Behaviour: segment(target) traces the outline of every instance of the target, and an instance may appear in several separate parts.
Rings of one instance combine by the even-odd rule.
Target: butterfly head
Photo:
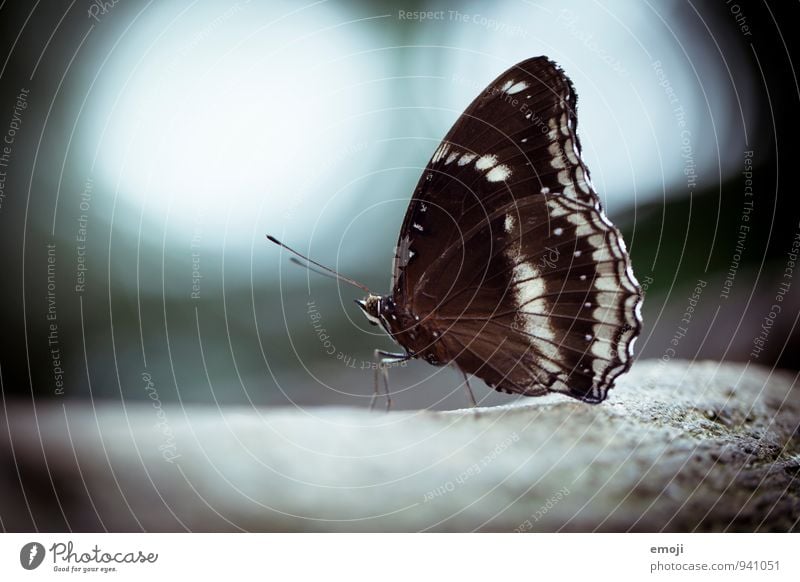
[[[364,300],[357,300],[355,301],[360,307],[371,324],[376,325],[382,324],[381,316],[381,312],[383,297],[376,295],[370,294],[366,296]]]

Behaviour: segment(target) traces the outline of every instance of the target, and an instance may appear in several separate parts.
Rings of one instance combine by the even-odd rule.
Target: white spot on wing
[[[518,303],[521,307],[541,297],[545,293],[544,280],[538,275],[538,271],[529,262],[523,262],[516,265],[513,269],[512,284],[516,286],[517,292]]]
[[[569,216],[569,210],[555,200],[551,199],[552,200],[548,200],[548,207],[550,214],[550,218],[558,218],[566,215]]]
[[[551,157],[550,163],[553,168],[558,169],[563,169],[567,167],[562,158],[560,146],[557,141],[548,146],[548,152]],[[561,180],[561,172],[559,172],[559,183],[564,184],[569,183]]]
[[[628,349],[627,349],[629,357],[633,357],[634,353],[634,345],[638,337],[633,337],[628,345]]]
[[[599,358],[608,358],[608,352],[607,345],[603,342],[596,342],[591,345],[591,353]]]
[[[547,135],[549,140],[553,141],[556,139],[558,131],[558,126],[556,122],[555,118],[551,118],[548,122],[549,131]],[[530,115],[526,116],[530,118]]]
[[[431,159],[431,163],[436,163],[440,160],[445,156],[449,149],[449,144],[442,143],[436,151]]]
[[[537,309],[542,310],[544,304],[541,298],[545,292],[544,280],[539,275],[535,267],[531,264],[527,262],[517,264],[513,269],[512,278],[512,284],[516,290],[516,297],[519,308],[524,311],[533,311]],[[528,333],[536,334],[538,326],[536,319],[532,316],[523,314],[526,319],[526,324],[525,328]]]
[[[459,152],[453,150],[452,154],[451,152],[445,161],[445,164],[449,164],[454,161],[458,156],[459,158]]]
[[[520,81],[509,87],[506,91],[507,94],[512,95],[517,93],[527,88],[528,87],[528,83],[524,81]]]
[[[412,224],[412,227],[421,232],[423,232],[423,227],[419,224],[415,222],[415,223]]]
[[[539,298],[527,304],[524,308],[526,312],[543,316],[547,316],[547,305],[545,299]]]
[[[477,155],[475,154],[470,153],[466,153],[461,156],[461,157],[458,162],[458,166],[463,166],[469,163],[477,157]]]
[[[486,177],[488,181],[492,182],[503,181],[507,179],[511,176],[511,170],[505,165],[498,165],[493,168],[487,173]]]
[[[594,288],[598,290],[607,291],[619,291],[619,287],[616,283],[612,277],[608,277],[598,276],[594,281]]]
[[[482,156],[476,161],[475,166],[477,170],[486,170],[496,165],[498,160],[496,156],[492,154],[489,154]]]
[[[512,283],[515,287],[517,304],[520,310],[518,316],[523,322],[524,331],[529,335],[532,346],[540,355],[545,356],[538,364],[552,374],[560,371],[555,363],[559,358],[559,349],[555,342],[556,336],[551,320],[547,315],[547,303],[542,296],[546,293],[544,279],[538,275],[538,271],[528,262],[515,265],[512,275]]]
[[[577,154],[577,150],[575,149],[571,138],[568,138],[564,145],[564,150],[567,157],[572,164],[578,165],[579,160]]]
[[[504,227],[506,233],[511,234],[513,233],[515,225],[515,217],[511,214],[507,214],[505,218]]]

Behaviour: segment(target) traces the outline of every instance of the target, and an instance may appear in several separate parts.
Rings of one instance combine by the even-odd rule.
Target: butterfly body
[[[381,324],[406,351],[405,358],[417,357],[435,365],[453,364],[466,374],[475,375],[497,390],[531,396],[559,392],[587,402],[602,402],[617,377],[631,366],[634,342],[641,328],[641,291],[633,274],[622,236],[606,217],[580,154],[574,86],[560,68],[543,56],[521,62],[500,75],[467,108],[433,154],[416,187],[402,226],[394,259],[391,294],[384,296],[370,295],[359,304],[372,322]]]
[[[393,338],[396,342],[405,348],[409,357],[420,358],[433,365],[444,365],[450,362],[449,353],[441,341],[441,332],[433,322],[427,319],[423,322],[420,316],[411,312],[407,309],[397,305],[391,296],[383,296],[369,295],[362,301],[356,301],[371,322],[382,326]]]

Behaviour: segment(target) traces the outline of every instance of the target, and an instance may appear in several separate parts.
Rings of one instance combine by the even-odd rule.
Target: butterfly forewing
[[[531,396],[555,390],[593,403],[603,400],[616,377],[630,367],[633,341],[640,330],[640,294],[620,232],[605,217],[582,160],[577,135],[576,96],[570,81],[555,64],[541,56],[518,64],[499,76],[466,110],[435,151],[416,188],[401,230],[393,272],[392,299],[397,306],[414,315],[414,326],[425,332],[404,335],[407,329],[391,328],[392,333],[412,354],[436,353],[441,363],[453,362],[464,371],[478,376],[497,389]]]

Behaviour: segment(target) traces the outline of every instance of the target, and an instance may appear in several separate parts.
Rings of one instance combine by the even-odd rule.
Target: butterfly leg
[[[404,353],[394,353],[376,349],[374,353],[375,366],[374,389],[370,404],[370,410],[373,410],[377,399],[380,393],[379,389],[380,379],[382,377],[386,398],[386,410],[388,411],[391,406],[391,400],[388,375],[388,365],[404,361],[411,359],[411,355]]]
[[[468,397],[472,407],[477,407],[477,403],[473,392],[469,383],[467,374],[462,371],[464,378],[464,386]]]

